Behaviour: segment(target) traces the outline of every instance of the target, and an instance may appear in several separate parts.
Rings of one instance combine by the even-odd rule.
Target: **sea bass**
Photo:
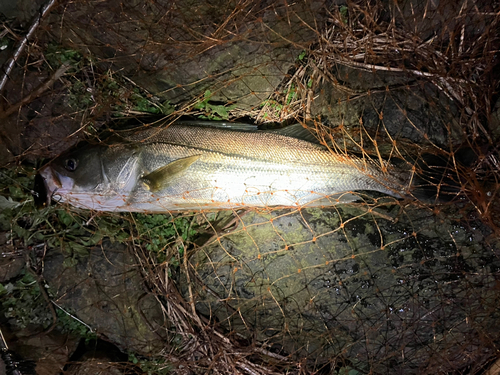
[[[406,196],[410,182],[410,172],[396,171],[388,162],[383,173],[379,163],[335,153],[322,145],[274,131],[244,131],[218,126],[195,126],[188,124],[174,124],[163,128],[150,128],[125,134],[105,144],[87,146],[58,158],[40,170],[37,190],[42,196],[38,199],[52,199],[82,208],[104,211],[121,211],[153,213],[186,210],[226,209],[279,206],[286,207],[325,206],[356,199],[349,192],[361,190],[373,190],[399,198]]]

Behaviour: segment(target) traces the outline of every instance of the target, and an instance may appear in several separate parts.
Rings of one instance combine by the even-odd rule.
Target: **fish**
[[[269,207],[307,207],[330,206],[359,199],[353,191],[374,191],[398,198],[408,197],[412,173],[396,168],[388,162],[375,162],[368,159],[336,152],[304,135],[304,129],[300,123],[281,131],[261,131],[252,126],[239,125],[180,122],[161,127],[148,127],[141,130],[126,132],[99,144],[86,146],[62,155],[40,169],[35,188],[39,199],[46,204],[51,200],[81,208],[99,211],[156,213]]]

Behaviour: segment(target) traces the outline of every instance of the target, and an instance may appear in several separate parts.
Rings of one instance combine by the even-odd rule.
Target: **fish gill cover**
[[[499,4],[487,1],[229,1],[77,1],[20,2],[11,7],[2,5],[1,56],[6,73],[2,78],[0,214],[2,344],[19,357],[3,354],[9,372],[18,363],[36,361],[38,373],[54,373],[54,367],[71,375],[79,371],[124,373],[235,374],[474,374],[495,372],[500,341],[498,150],[500,127],[498,96]],[[262,130],[300,122],[332,155],[354,157],[389,174],[388,166],[411,173],[413,190],[402,199],[371,191],[349,191],[350,202],[327,207],[244,207],[218,211],[209,209],[155,214],[97,212],[54,202],[37,211],[30,193],[38,169],[82,141],[95,145],[109,144],[123,128],[135,127],[138,133],[185,119],[254,123]]]

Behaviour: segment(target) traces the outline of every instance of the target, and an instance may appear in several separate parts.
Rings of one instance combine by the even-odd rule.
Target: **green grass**
[[[172,271],[176,271],[180,264],[181,259],[185,251],[185,243],[190,241],[196,236],[197,230],[197,224],[194,224],[192,218],[186,217],[172,217],[168,215],[158,214],[154,215],[144,214],[134,214],[136,235],[137,240],[140,246],[141,246],[155,256],[158,263],[168,262],[169,266],[169,276],[171,276]]]
[[[164,375],[171,374],[174,368],[169,364],[162,358],[154,359],[147,359],[139,357],[132,353],[129,354],[128,360],[135,365],[139,366],[144,373],[148,375]]]

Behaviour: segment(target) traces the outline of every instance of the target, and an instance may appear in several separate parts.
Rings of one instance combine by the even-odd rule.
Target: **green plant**
[[[162,358],[154,359],[146,359],[137,357],[134,353],[129,353],[128,358],[129,362],[133,363],[135,365],[139,366],[141,370],[145,372],[148,375],[165,375],[169,374],[173,371],[173,367]]]
[[[341,5],[339,8],[339,12],[343,23],[346,24],[348,23],[348,7],[345,5]]]
[[[171,267],[177,268],[179,265],[179,260],[183,255],[185,250],[184,245],[184,241],[190,241],[196,233],[196,228],[188,218],[182,217],[173,218],[167,215],[159,214],[154,215],[140,214],[134,214],[138,240],[145,249],[155,254],[158,262],[162,263],[168,260]],[[182,242],[177,240],[182,238]]]
[[[160,114],[167,115],[172,114],[175,108],[167,101],[160,103],[155,103],[144,95],[138,88],[134,88],[132,93],[130,99],[132,106],[132,110],[140,112],[155,114]]]
[[[194,109],[202,110],[204,114],[197,116],[201,119],[214,120],[227,120],[229,116],[229,111],[235,108],[237,105],[230,105],[230,106],[214,104],[210,103],[210,101],[212,94],[210,90],[205,90],[204,97],[202,101],[200,101],[194,105]]]
[[[266,108],[266,110],[272,112],[270,113],[267,112],[263,114],[263,118],[265,119],[269,117],[270,116],[279,116],[279,114],[282,110],[284,106],[275,100],[271,99],[268,99],[264,101],[260,104],[261,109],[262,108]]]
[[[291,83],[289,90],[281,95],[286,96],[283,104],[273,99],[268,99],[262,102],[260,105],[261,108],[265,108],[269,111],[272,113],[264,113],[263,118],[265,119],[269,116],[275,116],[279,117],[280,112],[287,106],[291,105],[297,94],[297,90],[295,85]],[[312,80],[311,85],[312,87]]]
[[[299,60],[297,61],[304,61],[304,59],[305,59],[307,55],[307,51],[305,50],[303,50],[299,55],[297,59]]]
[[[4,317],[8,319],[11,326],[17,329],[24,329],[31,325],[40,325],[46,328],[51,324],[51,317],[50,313],[41,300],[41,295],[39,286],[33,275],[22,270],[17,280],[8,283],[0,284],[1,307]]]
[[[80,69],[85,62],[85,60],[81,53],[75,50],[63,47],[63,46],[53,43],[49,43],[46,49],[44,54],[45,58],[51,67],[54,69],[59,67],[63,64],[67,64],[75,68]]]
[[[72,334],[78,337],[85,339],[85,343],[89,343],[92,339],[93,340],[97,339],[97,333],[88,326],[78,319],[71,313],[65,310],[58,306],[56,310],[57,318],[58,322],[57,322],[59,330],[63,333],[67,332]]]
[[[126,229],[127,226],[124,221],[120,216],[104,215],[94,217],[90,220],[90,213],[85,211],[78,213],[61,209],[56,210],[59,235],[51,237],[45,240],[49,248],[60,248],[65,257],[64,266],[71,267],[77,263],[79,258],[87,257],[89,253],[89,248],[98,244],[105,238],[115,241],[122,242],[126,241],[130,236]]]
[[[68,103],[70,107],[75,108],[80,108],[86,106],[90,106],[93,102],[92,92],[88,91],[81,81],[75,80],[74,84],[72,84],[69,90],[68,97]]]
[[[109,73],[102,76],[97,86],[97,90],[100,94],[100,101],[109,105],[113,110],[115,116],[120,116],[125,112],[156,114],[169,115],[176,109],[168,100],[160,103],[158,98],[156,98],[137,87],[131,89],[127,87],[126,82],[118,76],[115,76]]]
[[[170,115],[175,109],[168,100],[163,102],[138,87],[131,87],[129,82],[118,75],[113,74],[110,70],[99,74],[92,63],[92,57],[54,43],[50,43],[44,54],[46,60],[51,69],[56,69],[63,64],[70,65],[64,78],[71,83],[68,87],[68,105],[75,110],[84,110],[92,106],[100,110],[111,111],[113,116],[120,116],[124,114],[137,113]],[[218,108],[214,108],[212,112],[224,112]]]
[[[289,92],[288,90],[286,101],[286,105],[290,105],[293,100],[295,97],[297,93],[297,92],[296,88],[294,84],[291,84],[290,87]]]

